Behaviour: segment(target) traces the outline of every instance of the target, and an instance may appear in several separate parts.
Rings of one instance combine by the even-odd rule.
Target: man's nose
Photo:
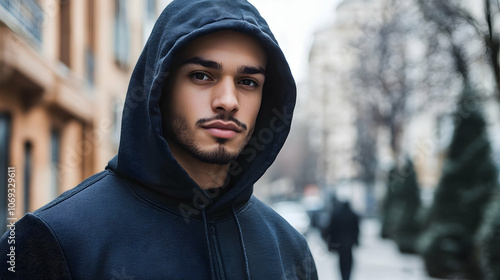
[[[234,113],[239,110],[238,93],[237,86],[232,78],[226,77],[219,82],[215,88],[214,97],[212,103],[212,107],[215,112],[222,113],[220,112],[229,113]]]

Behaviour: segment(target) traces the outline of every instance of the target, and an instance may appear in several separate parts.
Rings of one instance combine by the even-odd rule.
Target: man
[[[326,233],[326,238],[329,251],[337,251],[339,256],[339,267],[342,279],[343,280],[349,280],[350,278],[353,262],[352,247],[359,244],[359,217],[351,208],[349,202],[341,202],[339,209],[334,208]]]
[[[252,195],[252,187],[275,159],[289,132],[296,90],[288,65],[265,21],[253,6],[242,0],[175,0],[167,7],[159,18],[132,74],[124,109],[121,138],[118,155],[109,162],[106,170],[91,177],[42,208],[25,216],[15,226],[15,273],[2,268],[0,279],[293,279],[317,279],[314,262],[304,238],[271,209]],[[0,241],[2,264],[8,266],[10,248],[7,231]]]

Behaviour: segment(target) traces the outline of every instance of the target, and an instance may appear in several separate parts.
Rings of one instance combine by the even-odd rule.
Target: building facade
[[[107,1],[85,0],[0,0],[0,168],[2,172],[0,179],[0,223],[7,224],[7,218],[19,218],[27,212],[32,211],[44,205],[66,190],[72,188],[87,177],[102,170],[117,151],[119,140],[122,106],[132,70],[159,12],[169,1],[147,0],[121,0]],[[11,199],[15,187],[15,204]]]
[[[311,137],[311,142],[318,150],[317,177],[324,190],[328,192],[333,192],[342,199],[350,199],[358,210],[363,210],[365,197],[364,190],[356,180],[358,173],[358,166],[354,159],[356,155],[357,130],[356,125],[357,116],[354,99],[362,97],[367,93],[355,91],[352,82],[351,73],[355,65],[359,48],[353,43],[361,36],[366,36],[363,26],[368,22],[377,20],[381,9],[380,1],[348,0],[340,3],[335,10],[335,21],[330,25],[316,32],[309,56],[309,92],[311,96],[306,109],[309,115],[312,130]]]

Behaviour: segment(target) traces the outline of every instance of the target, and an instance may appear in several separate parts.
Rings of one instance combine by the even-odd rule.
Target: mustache
[[[219,115],[212,117],[208,118],[204,118],[200,119],[196,122],[196,125],[202,125],[205,123],[210,122],[216,120],[230,121],[234,123],[238,126],[244,130],[247,130],[247,125],[232,116],[227,116],[226,118],[225,114],[219,114]]]

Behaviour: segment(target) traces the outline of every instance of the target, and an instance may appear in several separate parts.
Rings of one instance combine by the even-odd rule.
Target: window
[[[115,0],[115,11],[114,20],[115,24],[114,41],[114,53],[115,59],[119,67],[123,68],[127,68],[129,55],[130,41],[129,34],[130,32],[127,17],[127,7],[126,5],[127,1],[123,0]]]
[[[17,21],[13,24],[15,24],[26,32],[25,34],[29,36],[39,47],[42,42],[42,29],[44,18],[44,12],[37,0],[25,0],[21,1],[5,0],[0,0],[0,10],[6,9],[4,10],[12,16],[8,16],[2,13],[2,20],[10,21],[12,20]]]
[[[30,201],[31,189],[32,165],[33,161],[32,160],[32,145],[30,142],[26,142],[24,146],[24,176],[23,180],[24,190],[24,211],[25,213],[29,212]]]
[[[59,17],[60,21],[59,30],[60,39],[59,46],[59,57],[60,61],[66,65],[66,66],[71,67],[70,49],[71,45],[71,27],[70,12],[71,0],[63,0],[59,2]]]
[[[59,179],[60,171],[59,173],[60,151],[60,131],[55,129],[51,130],[51,140],[50,144],[51,158],[51,182],[49,191],[50,199],[56,198],[59,193]]]
[[[6,113],[0,113],[0,171],[1,169],[0,176],[0,224],[4,230],[6,225],[7,219],[7,198],[8,176],[7,172],[9,165],[9,150],[11,131],[11,119],[10,114]]]
[[[146,18],[149,19],[156,19],[156,11],[157,9],[156,0],[148,0],[145,2],[146,6],[146,10],[145,8],[146,14]]]
[[[143,28],[143,44],[145,44],[154,26],[157,16],[157,5],[156,0],[148,0],[144,2],[145,4],[144,11],[145,11],[144,15]]]
[[[119,100],[120,99],[115,99],[112,106],[113,106],[112,111],[113,115],[112,134],[112,144],[116,147],[118,147],[120,139],[121,127],[122,116],[123,110],[123,101]]]
[[[95,0],[87,0],[87,25],[85,57],[86,69],[86,76],[89,84],[93,85],[95,77],[95,44],[96,46],[95,39],[95,14],[94,10],[95,6]]]

